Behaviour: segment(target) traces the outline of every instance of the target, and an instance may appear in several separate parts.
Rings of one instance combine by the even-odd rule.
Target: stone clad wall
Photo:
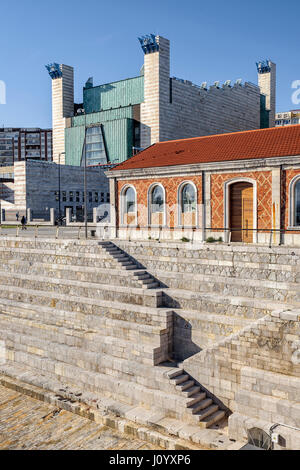
[[[165,295],[174,309],[174,356],[182,359],[180,365],[185,371],[233,412],[229,419],[229,435],[235,439],[247,439],[246,430],[256,426],[269,432],[272,423],[280,423],[300,429],[300,408],[299,401],[300,379],[300,274],[299,267],[300,249],[294,248],[253,246],[203,245],[177,243],[133,242],[117,241],[118,245],[145,266],[149,272],[163,283]],[[281,426],[277,429],[282,439],[280,447],[294,449],[300,447],[300,432]]]
[[[144,59],[144,101],[141,105],[141,146],[144,148],[156,142],[247,130],[260,128],[260,87],[247,81],[244,85],[235,84],[231,86],[221,85],[220,87],[210,86],[206,89],[202,89],[188,81],[170,77],[170,41],[160,36],[156,37],[159,47],[159,51],[145,54]],[[269,89],[266,84],[264,91]]]
[[[189,83],[183,83],[175,79],[171,79],[172,93],[172,102],[166,104],[162,107],[165,118],[161,123],[161,140],[170,140],[239,131],[260,128],[260,90],[257,86],[247,83],[244,85],[235,85],[232,87],[222,87],[219,89],[213,86],[206,90],[201,90],[197,87]]]
[[[18,210],[20,213],[26,213],[26,209],[31,208],[34,218],[50,218],[50,208],[54,208],[58,216],[59,203],[56,199],[56,194],[59,190],[59,174],[60,172],[61,209],[61,213],[64,214],[64,207],[73,207],[73,213],[76,214],[76,206],[83,206],[84,176],[83,168],[79,167],[64,165],[59,166],[53,163],[38,161],[21,161],[14,164],[14,183],[8,183],[4,185],[5,189],[4,194],[5,199],[2,203],[2,209],[6,210],[7,221],[9,219],[15,220],[15,214]],[[88,195],[88,211],[91,216],[93,207],[99,207],[101,203],[101,193],[104,194],[104,202],[106,202],[109,191],[109,183],[108,179],[105,175],[105,170],[101,168],[87,169],[87,193],[92,192],[92,203],[90,203]],[[76,191],[80,191],[80,202],[76,201]],[[63,201],[62,191],[66,191],[66,201]],[[73,191],[73,201],[70,201],[70,191]],[[95,192],[98,192],[98,202],[95,201]]]
[[[298,378],[300,387],[300,363],[298,359],[299,353],[297,343],[300,333],[300,310],[285,312],[274,312],[270,315],[258,320],[238,333],[207,349],[186,360],[184,364],[185,369],[194,376],[206,387],[223,401],[232,411],[236,411],[237,393],[241,387],[241,371],[245,366],[264,371]],[[281,391],[279,386],[279,391],[275,389],[271,391],[271,395],[278,398],[289,397]],[[300,426],[300,420],[297,419],[294,425]],[[290,396],[290,399],[297,400],[295,394]]]
[[[264,317],[235,335],[227,338],[218,344],[184,361],[183,366],[187,372],[197,378],[201,384],[222,400],[233,412],[229,419],[229,437],[236,439],[247,438],[246,430],[256,426],[268,432],[273,424],[278,423],[300,429],[300,407],[299,400],[300,378],[300,310],[282,312],[275,311],[269,316]],[[279,448],[298,449],[300,444],[300,432],[281,426],[276,430],[281,436]]]

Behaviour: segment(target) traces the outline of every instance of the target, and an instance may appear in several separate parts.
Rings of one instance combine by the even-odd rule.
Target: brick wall
[[[234,178],[250,178],[257,181],[257,219],[258,229],[268,229],[272,228],[272,175],[271,171],[254,171],[250,172],[244,172],[212,174],[211,177],[211,218],[212,228],[220,228],[224,227],[224,183]]]
[[[165,188],[166,196],[166,203],[168,207],[167,218],[167,225],[172,228],[176,227],[177,223],[177,211],[174,207],[177,203],[178,186],[185,181],[190,181],[194,183],[197,189],[198,198],[197,203],[201,204],[202,191],[201,180],[201,175],[197,176],[185,176],[164,178],[128,180],[118,181],[117,185],[119,198],[122,188],[128,184],[129,184],[135,187],[137,193],[138,215],[138,225],[143,226],[148,226],[148,190],[153,183],[160,183]]]

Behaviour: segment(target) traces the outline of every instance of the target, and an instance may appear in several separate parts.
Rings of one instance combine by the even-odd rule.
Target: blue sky
[[[277,111],[296,108],[291,99],[292,94],[291,83],[300,79],[299,32],[300,0],[253,0],[249,2],[233,0],[179,0],[110,0],[106,1],[98,0],[17,0],[1,3],[0,32],[1,48],[0,79],[6,83],[6,105],[0,104],[0,126],[11,127],[51,127],[51,81],[43,65],[53,61],[75,66],[75,101],[80,102],[82,98],[82,87],[89,76],[94,76],[94,85],[138,75],[143,61],[143,54],[136,37],[149,33],[159,34],[171,40],[171,75],[190,80],[197,84],[239,78],[257,83],[257,76],[255,62],[260,59],[270,58],[277,63]]]

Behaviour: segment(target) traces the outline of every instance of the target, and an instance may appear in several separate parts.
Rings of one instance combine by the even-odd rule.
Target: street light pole
[[[87,219],[87,177],[86,158],[86,131],[85,129],[85,133],[84,152],[84,215],[85,233],[85,237],[87,240],[88,236]]]
[[[58,167],[59,165],[58,172],[58,198],[59,205],[58,203],[59,215],[59,220],[61,217],[61,165],[61,155],[65,154],[65,152],[61,152],[60,154],[59,152],[59,158]]]

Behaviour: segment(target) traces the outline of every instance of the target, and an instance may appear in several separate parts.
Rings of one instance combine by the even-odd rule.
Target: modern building
[[[284,243],[290,245],[300,245],[300,125],[242,132],[157,143],[107,172],[110,179],[111,205],[111,233],[113,237],[137,239],[167,239],[179,240],[184,237],[190,240],[204,241],[210,237],[226,241],[250,243]]]
[[[205,81],[199,86],[187,80],[170,76],[170,41],[160,36],[148,35],[139,39],[144,55],[144,62],[139,76],[95,86],[90,77],[83,88],[83,99],[81,104],[74,104],[74,73],[72,67],[54,63],[47,66],[52,82],[53,150],[53,160],[76,166],[82,165],[84,150],[86,150],[88,164],[102,163],[119,163],[126,160],[138,151],[158,142],[176,139],[181,139],[228,132],[233,132],[274,126],[275,118],[276,88],[276,65],[270,61],[257,63],[258,85],[238,80],[233,83],[229,80],[222,84],[217,81],[210,87]]]
[[[37,160],[52,161],[52,129],[26,128],[0,128],[0,166],[11,166],[18,161]]]
[[[293,110],[286,112],[284,112],[276,113],[275,121],[275,125],[276,127],[296,124],[300,124],[300,111],[299,109],[297,110]]]
[[[84,168],[65,165],[58,165],[52,162],[26,160],[17,162],[11,167],[0,168],[0,196],[2,221],[15,221],[17,211],[20,216],[27,214],[29,208],[32,218],[46,221],[50,221],[50,208],[54,209],[55,217],[65,216],[67,208],[71,209],[71,213],[76,221],[82,221],[84,212]],[[87,209],[88,219],[92,220],[94,208],[98,208],[99,212],[103,208],[102,212],[109,211],[110,196],[108,180],[104,172],[112,166],[103,167],[99,166],[87,168]]]

